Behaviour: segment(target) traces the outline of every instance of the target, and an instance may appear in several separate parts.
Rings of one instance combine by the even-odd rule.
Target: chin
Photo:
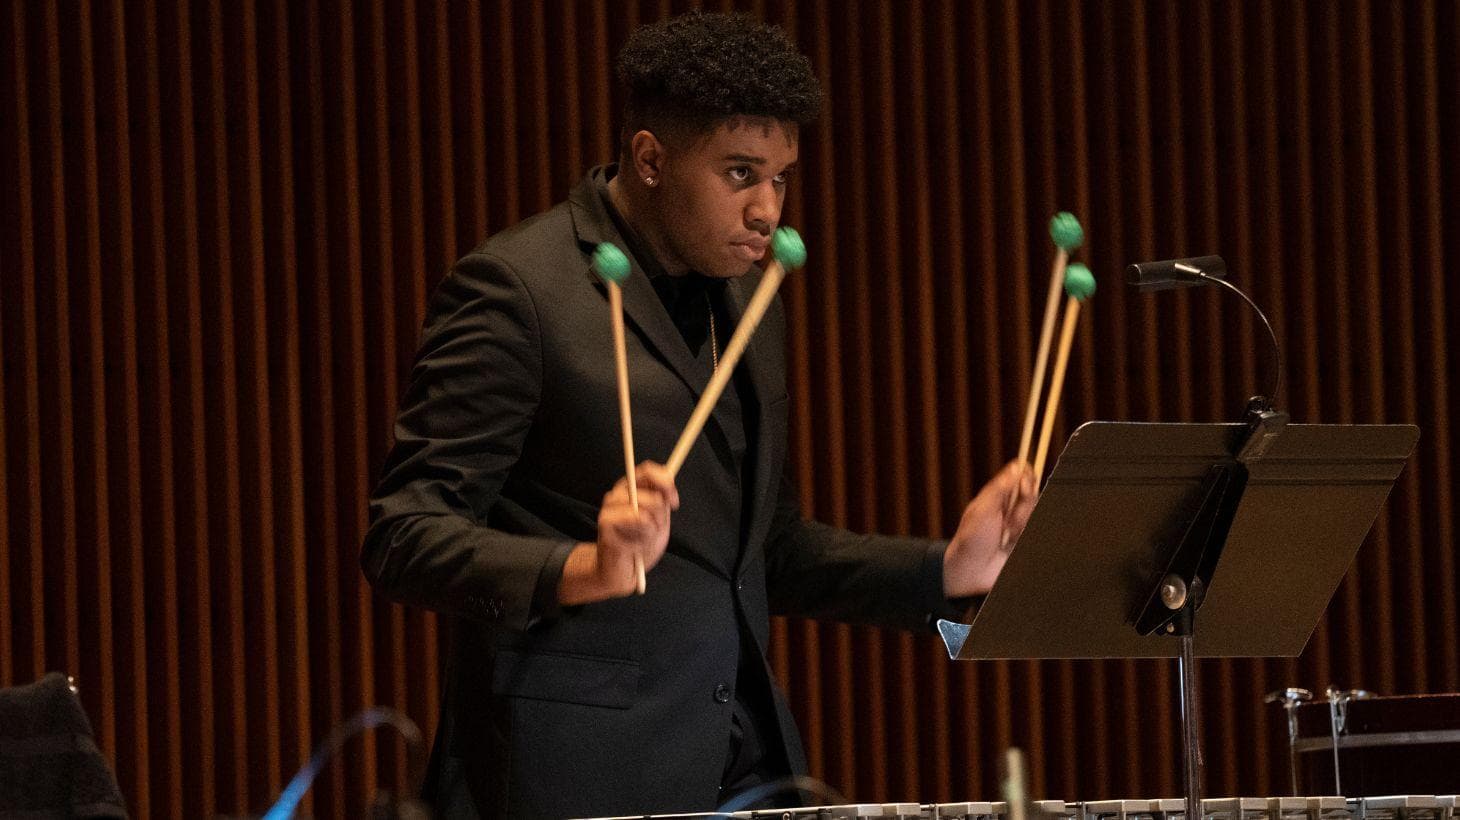
[[[715,279],[731,279],[738,278],[756,269],[757,266],[752,264],[748,265],[742,260],[737,259],[728,261],[718,260],[716,265],[706,264],[697,268],[704,276]]]
[[[727,261],[715,275],[718,278],[731,279],[740,278],[748,274],[761,272],[769,260],[769,254],[760,260],[748,262],[743,259],[737,258]]]

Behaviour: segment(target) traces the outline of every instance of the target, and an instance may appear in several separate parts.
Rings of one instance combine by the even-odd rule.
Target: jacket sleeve
[[[397,416],[393,443],[370,503],[370,523],[362,550],[362,568],[375,589],[393,600],[520,630],[531,625],[540,578],[555,577],[573,544],[564,540],[514,535],[487,527],[485,522],[520,454],[541,395],[543,371],[538,320],[531,296],[518,276],[503,260],[476,252],[461,260],[431,298],[420,348]]]
[[[784,475],[766,547],[768,595],[772,614],[829,619],[913,630],[926,630],[935,618],[959,619],[962,614],[959,604],[944,597],[942,561],[948,542],[918,538],[857,534],[802,517],[792,483]]]

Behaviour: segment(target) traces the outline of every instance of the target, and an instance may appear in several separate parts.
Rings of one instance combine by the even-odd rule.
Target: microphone
[[[1126,283],[1137,287],[1140,292],[1148,292],[1200,285],[1211,279],[1224,279],[1227,270],[1225,261],[1218,255],[1204,256],[1129,264],[1126,269]]]

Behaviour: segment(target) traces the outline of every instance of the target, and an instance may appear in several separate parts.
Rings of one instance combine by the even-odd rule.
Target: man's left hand
[[[1027,462],[1012,461],[986,484],[966,507],[959,526],[944,556],[944,593],[949,599],[986,594],[992,586],[1029,519],[1036,501],[1037,485],[1032,469]],[[1017,490],[1019,501],[1010,508],[1011,497]]]

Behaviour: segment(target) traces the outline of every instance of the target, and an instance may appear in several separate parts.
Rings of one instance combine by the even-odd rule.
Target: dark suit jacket
[[[929,612],[948,612],[941,594],[942,543],[854,534],[802,519],[784,477],[787,431],[785,314],[779,302],[768,312],[740,364],[749,374],[743,428],[713,416],[678,476],[681,499],[666,556],[648,574],[648,594],[559,611],[533,605],[539,580],[578,541],[594,541],[600,498],[623,474],[608,301],[589,263],[599,241],[626,247],[603,203],[601,170],[576,187],[567,202],[494,237],[463,258],[435,293],[381,483],[373,497],[362,565],[375,588],[392,598],[455,616],[446,695],[433,763],[438,807],[466,806],[456,772],[475,772],[483,817],[561,817],[713,809],[725,760],[731,708],[723,693],[736,682],[741,630],[750,634],[760,656],[745,660],[764,669],[770,613],[784,613],[925,629]],[[665,461],[711,372],[693,357],[637,262],[624,290],[637,459]],[[739,499],[718,498],[701,478],[721,467],[740,429],[751,465],[744,528],[714,526]],[[775,689],[774,707],[787,760],[804,772],[804,758],[785,698]],[[738,318],[759,280],[758,270],[727,284],[726,309]]]

